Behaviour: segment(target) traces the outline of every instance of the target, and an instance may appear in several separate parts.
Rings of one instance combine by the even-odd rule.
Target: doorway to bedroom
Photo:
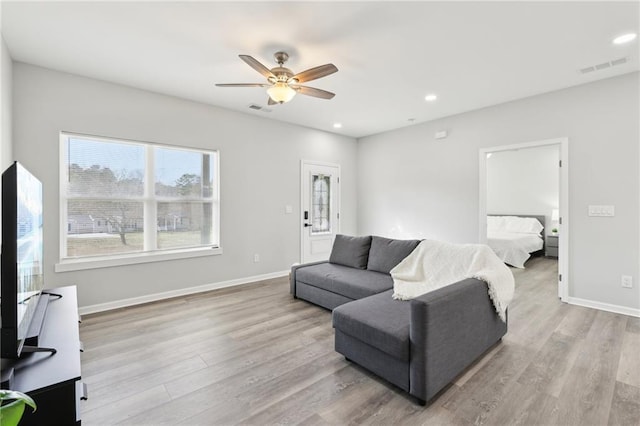
[[[567,188],[567,138],[480,149],[480,241],[489,245],[506,264],[516,268],[526,268],[527,263],[536,262],[542,256],[555,270],[556,264],[552,261],[557,259],[558,277],[558,297],[565,301],[568,296],[568,280],[566,264],[568,257]]]

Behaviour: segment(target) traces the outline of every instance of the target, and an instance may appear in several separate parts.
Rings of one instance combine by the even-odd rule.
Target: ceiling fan
[[[338,71],[337,67],[332,64],[327,64],[315,67],[295,74],[289,69],[284,66],[285,62],[289,59],[289,55],[285,52],[279,51],[274,54],[274,58],[278,65],[270,70],[254,58],[248,55],[238,55],[241,59],[254,69],[267,78],[268,83],[248,83],[226,84],[215,84],[219,87],[266,87],[269,96],[268,105],[280,104],[288,102],[298,93],[324,99],[332,99],[336,94],[321,89],[300,85],[300,84],[327,76]]]

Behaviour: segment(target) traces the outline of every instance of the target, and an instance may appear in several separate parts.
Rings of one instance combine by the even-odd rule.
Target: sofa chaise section
[[[335,349],[348,359],[364,367],[409,393],[409,367],[411,349],[409,334],[410,318],[411,314],[409,302],[392,299],[393,289],[382,293],[337,307],[333,312],[333,324],[335,331]]]
[[[393,300],[390,291],[340,306],[333,311],[333,325],[336,333],[335,344],[336,351],[411,394],[423,404],[434,396],[480,356],[500,340],[507,330],[506,324],[500,320],[488,295],[487,283],[474,279],[467,279],[408,301]]]

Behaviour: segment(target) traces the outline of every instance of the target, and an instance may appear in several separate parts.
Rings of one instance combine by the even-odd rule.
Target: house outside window
[[[219,253],[219,202],[219,155],[217,151],[196,149],[67,133],[61,133],[60,195],[61,203],[61,235],[60,261],[55,270],[85,269],[86,265],[103,266],[99,261],[106,260],[108,265],[138,263],[135,259],[142,261],[164,260],[171,254],[184,253],[177,258]],[[76,268],[73,263],[84,265]]]

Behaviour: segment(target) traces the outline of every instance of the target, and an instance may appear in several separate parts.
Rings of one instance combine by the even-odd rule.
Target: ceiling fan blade
[[[330,92],[324,90],[306,86],[292,85],[289,86],[299,93],[304,95],[311,96],[324,99],[332,99],[335,95],[334,93]]]
[[[251,83],[239,83],[235,84],[215,84],[215,86],[220,87],[267,87],[271,86],[269,84]]]
[[[276,102],[270,97],[268,97],[268,105],[275,105],[279,103],[277,102]]]
[[[292,82],[301,83],[317,79],[329,75],[338,71],[337,67],[332,64],[327,64],[319,66],[301,72],[295,75],[288,80]]]
[[[269,69],[254,58],[248,55],[239,55],[240,58],[246,63],[261,74],[268,79],[270,78],[275,79],[276,77]]]

